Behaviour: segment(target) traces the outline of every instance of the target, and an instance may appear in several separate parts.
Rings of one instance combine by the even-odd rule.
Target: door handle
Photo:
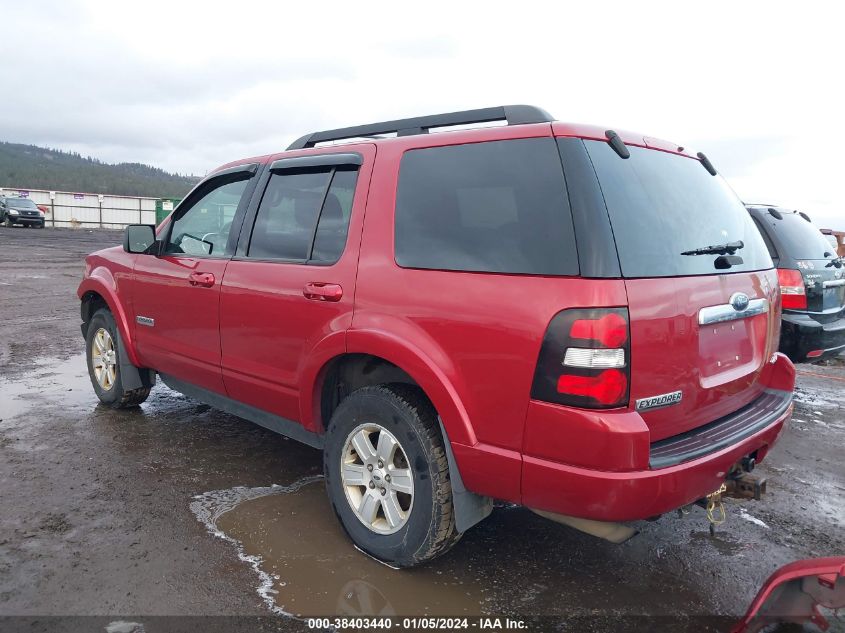
[[[314,282],[305,283],[303,290],[303,295],[308,299],[322,301],[338,302],[342,297],[343,293],[342,286],[335,284],[320,283]]]
[[[212,287],[215,283],[215,278],[212,273],[196,272],[192,272],[189,276],[189,282],[191,286]]]

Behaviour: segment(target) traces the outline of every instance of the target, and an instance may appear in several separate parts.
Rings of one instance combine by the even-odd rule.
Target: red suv
[[[702,499],[770,449],[791,413],[794,367],[777,349],[780,318],[779,283],[766,246],[745,209],[704,155],[650,137],[558,122],[538,107],[507,106],[372,124],[305,135],[283,152],[229,163],[203,180],[160,227],[128,226],[123,246],[89,255],[79,293],[92,384],[102,402],[117,407],[137,405],[147,397],[157,375],[173,389],[323,450],[327,494],[350,539],[369,554],[399,567],[419,564],[447,550],[462,533],[490,513],[493,497],[523,505],[597,533],[605,523],[651,518]],[[429,133],[433,129],[492,122],[507,124]]]

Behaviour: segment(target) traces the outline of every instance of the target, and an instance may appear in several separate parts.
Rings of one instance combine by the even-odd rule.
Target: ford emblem
[[[748,296],[744,293],[739,292],[732,295],[729,300],[730,304],[737,312],[741,312],[747,309],[750,301]]]

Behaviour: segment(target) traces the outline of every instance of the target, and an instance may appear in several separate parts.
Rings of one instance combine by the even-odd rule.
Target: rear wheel
[[[328,493],[334,510],[347,533],[357,546],[377,559],[399,567],[410,567],[430,560],[450,549],[461,538],[455,527],[448,463],[436,412],[420,390],[410,385],[392,384],[367,387],[357,390],[342,401],[332,417],[326,436],[324,468]]]
[[[86,338],[86,353],[89,375],[96,394],[102,403],[116,409],[137,406],[146,400],[151,390],[151,385],[131,390],[124,389],[121,378],[118,351],[119,332],[111,312],[106,309],[100,309],[93,316],[88,326]]]

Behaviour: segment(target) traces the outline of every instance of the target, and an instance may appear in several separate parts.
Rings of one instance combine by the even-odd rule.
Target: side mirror
[[[134,224],[126,227],[124,235],[123,247],[126,252],[140,254],[150,254],[152,246],[156,243],[155,228],[153,225]]]

